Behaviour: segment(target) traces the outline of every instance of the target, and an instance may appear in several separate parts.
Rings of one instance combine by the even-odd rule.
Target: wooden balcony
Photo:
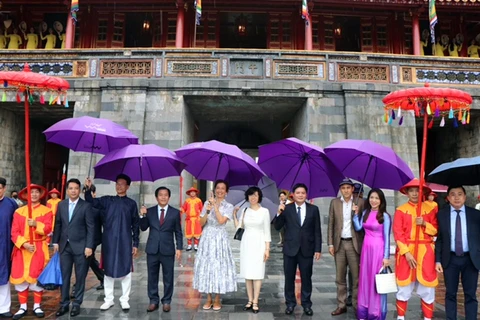
[[[453,87],[470,87],[473,91],[480,82],[480,59],[459,58],[362,53],[314,51],[245,50],[217,49],[77,49],[75,50],[57,50],[53,51],[41,50],[1,51],[0,70],[22,70],[24,62],[28,62],[33,71],[68,78],[100,79],[105,78],[216,78],[223,80],[239,80],[244,79],[270,81],[280,80],[301,81],[349,82],[396,84],[421,84],[426,82]]]

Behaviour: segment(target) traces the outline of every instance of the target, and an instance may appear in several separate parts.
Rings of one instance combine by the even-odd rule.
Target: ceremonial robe
[[[428,204],[422,203],[421,215],[426,223],[425,227],[417,227],[415,221],[417,214],[417,205],[410,202],[408,202],[398,207],[394,215],[393,228],[394,238],[397,244],[396,255],[396,270],[397,284],[400,286],[405,286],[410,284],[414,279],[426,287],[436,287],[438,283],[437,273],[435,270],[434,236],[436,236],[438,226],[436,214],[437,211]],[[411,269],[405,257],[405,253],[409,252],[415,256],[415,241],[418,229],[417,268]]]
[[[200,222],[200,214],[203,208],[202,200],[197,197],[195,198],[187,198],[185,202],[181,208],[182,212],[186,214],[185,224],[186,222],[185,231],[185,237],[188,239],[195,237],[197,238],[201,236],[202,229]]]
[[[103,267],[105,271],[105,275],[112,278],[120,278],[129,274],[132,270],[133,263],[132,250],[133,246],[138,248],[139,242],[139,216],[136,202],[126,196],[122,197],[118,196],[105,196],[98,198],[93,198],[89,189],[85,193],[85,200],[91,203],[101,212],[100,215],[103,227],[102,242],[102,249]]]
[[[14,214],[11,234],[11,238],[15,246],[12,255],[12,270],[10,280],[11,284],[20,284],[24,282],[35,284],[39,276],[48,262],[49,258],[49,254],[47,240],[48,235],[52,230],[52,222],[53,216],[50,208],[39,204],[33,207],[32,218],[36,221],[37,226],[33,228],[33,243],[37,249],[32,253],[26,250],[23,245],[30,241],[30,236],[28,222],[28,205],[17,209]]]
[[[14,213],[18,206],[14,200],[10,198],[4,197],[0,202],[0,269],[0,286],[7,284],[9,281],[10,272],[11,268],[11,255],[13,247],[13,244],[11,240],[11,233],[13,217]]]

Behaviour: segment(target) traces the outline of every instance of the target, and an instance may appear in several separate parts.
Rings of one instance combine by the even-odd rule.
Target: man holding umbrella
[[[417,294],[421,297],[421,306],[425,320],[430,320],[433,316],[433,305],[435,298],[435,288],[438,284],[438,279],[435,267],[434,238],[437,233],[437,221],[436,212],[430,205],[423,202],[419,199],[419,194],[420,184],[418,179],[413,179],[401,188],[400,192],[408,196],[408,202],[398,207],[395,211],[393,225],[393,234],[397,245],[396,254],[396,275],[398,288],[396,305],[398,314],[398,320],[404,320],[409,299],[416,287]],[[430,188],[423,186],[423,194],[427,195],[431,192]],[[421,215],[417,217],[417,206],[421,204]]]
[[[133,258],[137,253],[139,242],[139,217],[136,202],[127,196],[127,191],[131,183],[130,177],[124,174],[119,174],[116,179],[116,188],[117,196],[105,196],[98,198],[93,198],[92,193],[90,188],[92,183],[88,177],[85,182],[86,191],[85,196],[86,201],[92,203],[101,213],[101,219],[103,227],[102,247],[103,259],[103,265],[105,273],[104,282],[105,302],[99,309],[106,310],[110,308],[114,305],[114,283],[115,279],[121,279],[122,289],[122,295],[120,299],[121,306],[124,311],[130,310],[130,306],[128,302],[131,288],[131,274],[133,263]],[[132,251],[128,250],[132,247]]]
[[[11,262],[10,262],[13,245],[11,238],[11,231],[13,215],[18,206],[14,200],[5,196],[7,180],[0,176],[0,254],[0,318],[10,318],[13,316],[10,312],[11,298],[9,278],[11,267]]]

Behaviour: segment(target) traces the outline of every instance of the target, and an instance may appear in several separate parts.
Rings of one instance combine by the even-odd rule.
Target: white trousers
[[[416,288],[416,292],[421,298],[425,303],[430,304],[434,302],[435,298],[435,287],[426,287],[417,281],[415,281],[406,286],[398,286],[398,291],[396,295],[397,300],[404,301],[408,301],[412,295],[413,292]]]
[[[120,278],[115,278],[109,277],[105,275],[104,280],[104,290],[105,296],[104,301],[107,302],[113,302],[114,298],[114,284],[116,279],[122,280],[121,281],[122,291],[122,295],[119,299],[121,303],[124,302],[128,302],[131,289],[131,272],[124,277]]]
[[[10,312],[11,303],[11,299],[10,284],[8,283],[4,285],[0,285],[0,313],[5,313]]]
[[[44,289],[36,284],[31,284],[27,282],[25,282],[15,285],[15,288],[17,292],[22,292],[28,289],[35,292],[42,292]]]

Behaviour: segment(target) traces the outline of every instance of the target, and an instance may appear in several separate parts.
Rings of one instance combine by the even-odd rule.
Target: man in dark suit
[[[461,187],[449,187],[447,192],[450,206],[439,211],[437,216],[438,224],[438,234],[435,247],[436,263],[436,267],[437,272],[444,273],[444,277],[446,289],[445,300],[445,308],[447,319],[452,320],[457,319],[457,294],[460,274],[461,276],[465,299],[465,312],[466,320],[477,320],[478,302],[476,296],[478,277],[480,266],[480,211],[474,209],[470,207],[465,206],[466,197],[465,188]]]
[[[79,198],[81,185],[79,179],[70,179],[67,183],[67,192],[68,198],[60,202],[58,206],[53,237],[54,252],[60,251],[60,261],[63,283],[61,290],[61,298],[60,307],[55,315],[60,316],[68,312],[70,301],[70,282],[73,264],[75,267],[75,273],[76,283],[75,298],[72,303],[72,309],[70,313],[72,317],[77,316],[80,312],[80,305],[82,304],[85,287],[85,280],[88,270],[88,258],[92,255],[94,244],[94,233],[95,223],[91,205],[83,200]]]
[[[162,266],[164,290],[164,295],[161,301],[164,312],[169,312],[174,288],[174,264],[175,258],[180,259],[183,246],[183,235],[181,227],[181,218],[179,210],[168,205],[169,200],[172,192],[166,187],[158,187],[155,192],[155,196],[159,204],[146,210],[145,206],[141,208],[140,230],[145,231],[150,228],[148,239],[146,245],[148,277],[148,294],[150,301],[147,312],[155,311],[159,306],[159,299],[158,286],[160,266]]]
[[[311,298],[312,288],[312,284],[313,258],[319,261],[321,254],[322,237],[321,234],[319,208],[306,202],[308,189],[305,184],[299,183],[294,186],[292,191],[294,202],[288,205],[280,204],[274,224],[276,230],[285,229],[285,237],[283,249],[284,257],[285,291],[285,298],[287,307],[285,311],[286,314],[292,314],[296,305],[295,290],[295,279],[297,267],[299,267],[301,278],[301,303],[304,309],[304,313],[309,316],[313,315]]]

